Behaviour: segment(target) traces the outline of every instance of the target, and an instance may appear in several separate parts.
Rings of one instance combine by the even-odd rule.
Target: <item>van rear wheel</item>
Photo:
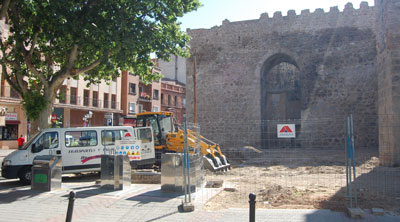
[[[30,166],[25,166],[27,167],[24,167],[19,171],[18,176],[20,180],[20,182],[24,185],[29,185],[31,184],[32,176],[32,171]]]

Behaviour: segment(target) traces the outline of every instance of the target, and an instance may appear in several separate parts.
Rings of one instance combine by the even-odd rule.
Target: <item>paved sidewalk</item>
[[[101,222],[126,221],[142,221],[146,222],[157,221],[199,221],[203,222],[224,221],[248,221],[248,209],[228,209],[216,211],[206,211],[201,208],[205,202],[221,190],[217,188],[207,188],[207,192],[201,191],[193,197],[196,211],[188,213],[181,212],[178,208],[184,197],[160,192],[160,185],[144,185],[134,184],[128,189],[120,191],[110,191],[102,189],[93,182],[81,182],[77,181],[64,183],[61,190],[42,193],[30,190],[30,186],[20,186],[17,180],[5,180],[3,177],[0,181],[0,222],[19,221],[65,221],[69,191],[74,190],[77,194],[72,221],[77,222],[97,221]],[[400,217],[387,215],[383,216],[374,216],[368,213],[366,219],[351,220],[344,213],[327,210],[297,210],[285,209],[279,210],[257,209],[256,214],[256,221],[291,222],[344,222],[355,221],[378,222],[391,222],[400,221]]]

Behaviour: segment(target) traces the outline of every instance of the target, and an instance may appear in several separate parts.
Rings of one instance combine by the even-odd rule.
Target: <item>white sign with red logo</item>
[[[18,114],[16,113],[6,113],[5,120],[18,120]]]
[[[295,130],[295,124],[277,124],[277,137],[280,138],[294,138],[296,137]]]
[[[126,140],[133,140],[134,138],[133,137],[133,133],[131,132],[127,132],[123,135],[125,136],[121,139]]]

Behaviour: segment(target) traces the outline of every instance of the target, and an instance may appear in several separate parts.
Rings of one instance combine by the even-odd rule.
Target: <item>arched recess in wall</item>
[[[261,77],[261,97],[261,119],[263,123],[262,137],[263,141],[277,138],[276,137],[276,125],[281,119],[285,124],[285,120],[301,119],[301,98],[300,75],[300,71],[296,62],[293,58],[286,54],[281,53],[277,53],[267,59],[262,66],[260,75]]]

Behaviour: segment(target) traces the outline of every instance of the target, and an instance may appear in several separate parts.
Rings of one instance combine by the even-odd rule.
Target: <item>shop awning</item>
[[[11,125],[15,125],[20,124],[20,121],[18,120],[6,120],[5,123]]]

